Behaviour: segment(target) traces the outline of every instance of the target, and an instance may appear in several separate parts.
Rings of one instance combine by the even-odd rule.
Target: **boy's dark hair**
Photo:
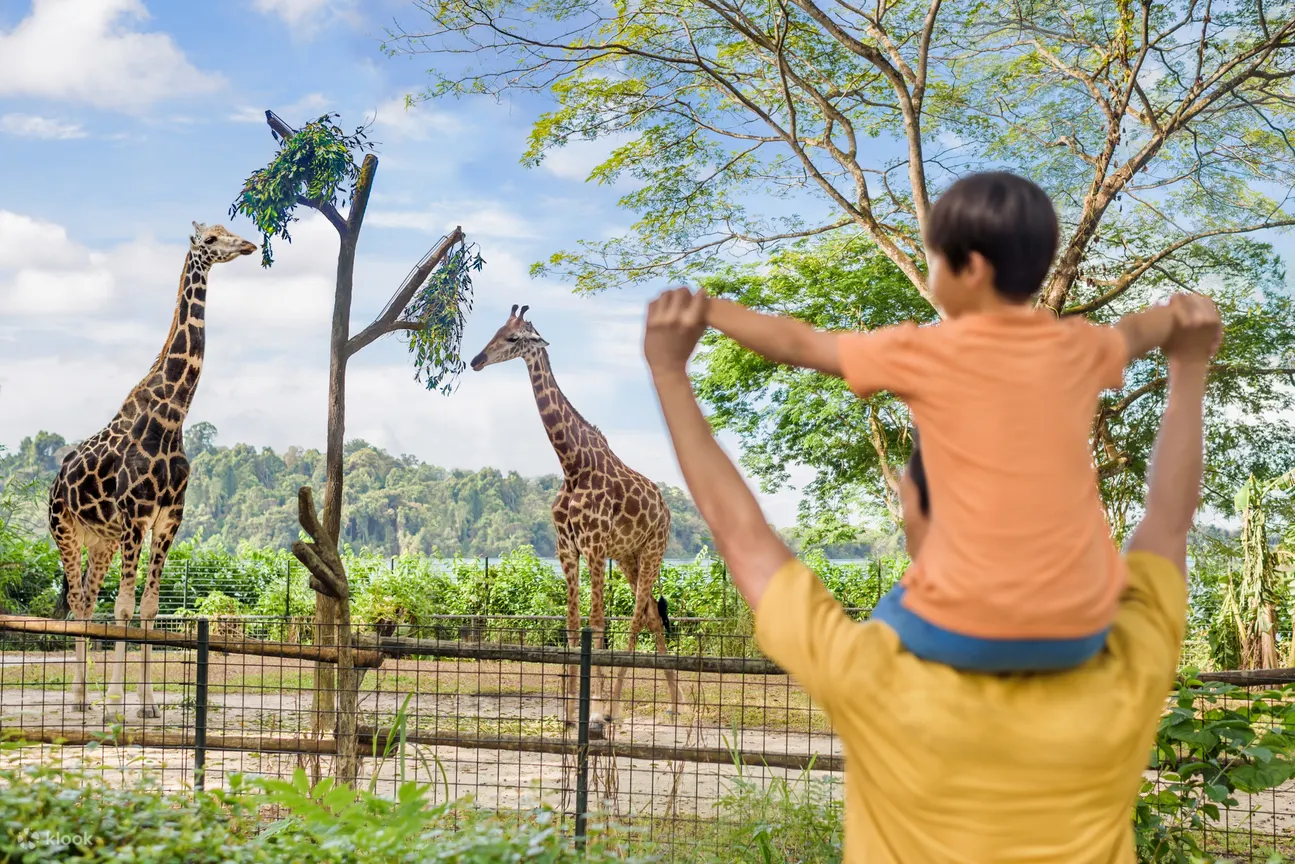
[[[912,434],[914,445],[906,471],[908,475],[912,480],[919,494],[919,504],[921,513],[925,518],[930,516],[930,502],[929,491],[920,450],[920,444],[916,428],[914,428]]]
[[[1010,300],[1025,301],[1039,290],[1056,253],[1058,242],[1058,223],[1055,209],[1044,190],[1029,180],[1006,172],[986,172],[967,176],[953,184],[937,201],[931,211],[926,233],[929,246],[942,255],[956,273],[966,266],[971,252],[979,252],[994,268],[996,290]]]

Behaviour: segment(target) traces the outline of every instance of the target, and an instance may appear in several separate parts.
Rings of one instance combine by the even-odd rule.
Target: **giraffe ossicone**
[[[255,252],[258,247],[219,226],[195,223],[181,276],[173,319],[164,346],[146,376],[135,386],[108,425],[66,454],[50,491],[49,526],[62,560],[64,576],[61,612],[81,621],[91,618],[104,578],[119,547],[122,555],[122,576],[113,614],[117,624],[128,624],[135,613],[135,588],[145,535],[151,532],[148,572],[138,611],[142,627],[150,629],[158,611],[161,571],[182,519],[189,469],[183,450],[183,424],[198,383],[205,350],[205,307],[209,268]],[[81,712],[89,708],[86,690],[87,639],[77,639],[72,708]],[[138,687],[141,718],[159,716],[149,679],[150,645],[141,645],[141,669]],[[125,700],[125,644],[118,642],[109,665],[108,702]],[[89,555],[83,570],[83,548]]]
[[[664,599],[652,597],[670,536],[670,512],[655,482],[628,467],[612,451],[603,433],[582,417],[558,387],[552,371],[545,340],[524,316],[530,307],[513,305],[508,319],[470,364],[473,371],[518,358],[525,360],[541,420],[562,468],[564,481],[552,505],[558,556],[566,581],[568,643],[578,645],[580,617],[578,598],[580,557],[586,558],[591,582],[590,628],[594,631],[596,647],[605,647],[605,577],[608,559],[617,561],[636,598],[628,638],[629,651],[636,648],[637,636],[645,625],[654,632],[657,653],[665,653]],[[590,733],[597,734],[615,718],[628,668],[620,668],[609,700],[600,673],[596,674],[594,699],[604,702],[605,711],[591,712]],[[681,699],[676,672],[666,671],[672,712],[677,713]],[[575,685],[574,670],[568,668],[567,691],[569,697]],[[575,699],[566,698],[567,718],[572,716]]]

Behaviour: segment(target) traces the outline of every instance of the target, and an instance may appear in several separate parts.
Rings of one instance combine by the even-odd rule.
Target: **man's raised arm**
[[[794,556],[766,521],[756,499],[731,460],[716,441],[712,428],[698,405],[687,372],[687,363],[706,327],[706,294],[693,295],[686,287],[664,293],[649,306],[644,348],[662,410],[686,484],[743,598],[755,610],[775,574]]]
[[[814,370],[838,377],[842,376],[839,347],[840,333],[821,331],[802,321],[786,316],[763,314],[726,299],[708,298],[706,302],[707,323],[744,347],[775,363]]]
[[[1185,576],[1187,537],[1199,503],[1203,461],[1203,405],[1206,381],[1211,359],[1221,339],[1221,324],[1215,304],[1206,297],[1195,295],[1176,295],[1168,306],[1174,312],[1174,328],[1164,350],[1169,362],[1169,390],[1167,403],[1152,457],[1145,515],[1128,543],[1128,550],[1154,553],[1174,564]]]

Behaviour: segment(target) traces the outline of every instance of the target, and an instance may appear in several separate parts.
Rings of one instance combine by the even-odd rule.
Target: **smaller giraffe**
[[[670,512],[657,485],[647,477],[629,468],[612,452],[604,434],[580,415],[555,383],[545,341],[524,315],[529,307],[514,305],[507,321],[470,364],[474,371],[519,357],[525,361],[542,422],[562,466],[564,482],[552,506],[558,556],[566,580],[568,641],[577,646],[580,617],[578,600],[580,555],[585,557],[591,580],[590,626],[595,633],[596,647],[605,647],[605,576],[608,559],[616,560],[634,592],[635,604],[629,631],[628,649],[636,649],[638,634],[645,624],[655,633],[657,653],[665,653],[664,599],[652,600],[670,535]],[[599,734],[615,717],[627,669],[620,668],[605,714],[591,713],[590,734]],[[666,671],[672,714],[678,711],[680,696],[676,672]],[[575,677],[568,669],[567,688],[569,696]],[[567,713],[569,721],[574,700],[567,698]],[[598,675],[598,691],[604,690]]]
[[[251,254],[258,247],[218,226],[195,223],[179,284],[176,308],[166,342],[148,374],[139,382],[107,426],[74,448],[64,459],[50,492],[49,525],[62,559],[64,580],[61,602],[78,621],[90,619],[108,568],[119,547],[122,554],[122,575],[114,612],[117,624],[128,625],[135,611],[135,587],[145,534],[151,531],[148,574],[138,611],[143,629],[150,629],[158,611],[161,571],[182,519],[189,468],[183,449],[182,425],[197,386],[204,356],[207,279],[211,266]],[[73,687],[73,710],[86,711],[86,638],[77,640]],[[125,699],[125,643],[117,642],[109,670],[108,701]],[[141,646],[140,718],[158,717],[149,677],[150,645]],[[82,570],[82,547],[88,549],[88,565]]]

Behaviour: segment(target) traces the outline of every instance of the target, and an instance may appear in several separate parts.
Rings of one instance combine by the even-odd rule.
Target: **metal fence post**
[[[721,576],[722,582],[721,586],[722,604],[722,610],[721,617],[727,619],[728,615],[727,610],[727,603],[729,588],[729,579],[728,579],[726,562],[721,562]]]
[[[207,724],[209,622],[204,616],[197,620],[197,652],[195,694],[196,699],[194,733],[194,787],[200,791],[204,789],[205,759]]]
[[[580,651],[579,705],[577,740],[577,764],[575,812],[575,845],[578,854],[583,854],[586,845],[588,797],[589,742],[589,724],[590,716],[592,629],[586,626],[581,630]]]

